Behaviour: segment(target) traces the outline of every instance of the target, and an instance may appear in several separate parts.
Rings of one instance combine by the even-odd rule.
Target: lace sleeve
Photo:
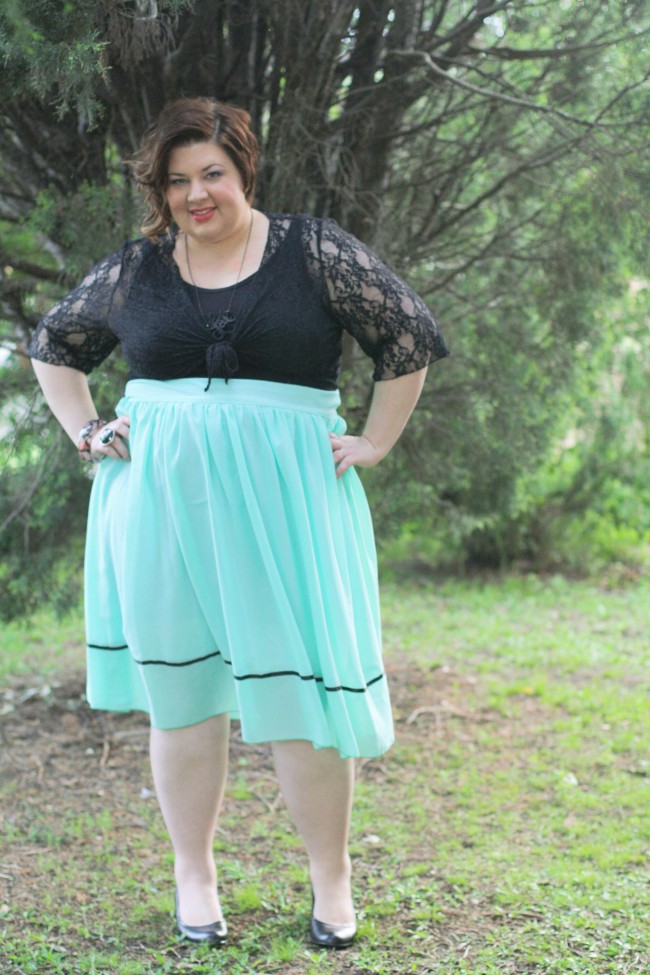
[[[109,328],[108,322],[114,295],[121,273],[122,255],[120,251],[101,261],[91,270],[78,287],[51,309],[39,322],[32,337],[28,351],[30,357],[50,364],[67,366],[88,373],[101,363],[118,343],[118,339]]]
[[[320,234],[310,246],[312,257],[316,247],[326,290],[325,295],[330,311],[353,336],[364,351],[375,363],[374,380],[386,380],[417,371],[432,362],[449,354],[436,323],[422,299],[404,282],[385,266],[376,255],[359,240],[341,229],[335,221],[327,219],[319,222]]]

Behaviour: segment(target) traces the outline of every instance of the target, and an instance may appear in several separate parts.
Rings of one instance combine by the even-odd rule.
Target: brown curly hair
[[[141,233],[154,241],[170,227],[171,216],[166,199],[169,155],[174,148],[198,142],[213,142],[227,152],[239,172],[247,202],[253,199],[259,151],[257,140],[250,128],[250,115],[243,109],[208,98],[189,98],[173,101],[165,107],[154,124],[145,132],[138,151],[130,161],[130,166],[145,203],[145,212]]]

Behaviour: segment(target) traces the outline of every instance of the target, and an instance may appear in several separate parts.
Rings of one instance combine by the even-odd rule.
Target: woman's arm
[[[364,244],[343,230],[332,220],[316,221],[308,255],[314,258],[323,289],[324,303],[330,313],[357,341],[363,350],[375,362],[373,399],[365,427],[360,437],[332,435],[331,441],[338,477],[352,465],[373,466],[387,454],[399,437],[419,398],[429,363],[449,354],[436,323],[424,302],[406,283],[399,278]]]
[[[396,378],[375,383],[371,405],[363,432],[360,436],[330,434],[330,440],[336,465],[336,472],[338,478],[351,466],[372,467],[385,457],[397,441],[414,409],[422,390],[427,371],[427,367]]]
[[[77,444],[80,430],[88,421],[98,416],[91,396],[86,375],[82,372],[67,366],[51,364],[32,359],[32,364],[45,398],[52,412],[72,441]],[[107,446],[100,443],[97,432],[91,442],[91,451],[93,455],[105,454],[114,458],[129,459],[127,443],[129,428],[129,421],[127,417],[120,417],[109,424],[118,435],[112,444]]]

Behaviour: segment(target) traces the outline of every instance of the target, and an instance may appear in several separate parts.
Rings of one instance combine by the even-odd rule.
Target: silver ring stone
[[[116,434],[114,428],[107,427],[99,434],[99,439],[102,444],[106,446],[110,445],[115,439]]]

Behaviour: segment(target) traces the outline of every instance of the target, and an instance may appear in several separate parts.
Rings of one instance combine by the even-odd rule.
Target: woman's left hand
[[[106,457],[126,461],[130,460],[128,437],[130,429],[130,418],[123,415],[99,428],[92,438],[90,445],[91,455],[97,460],[102,460]],[[105,439],[112,434],[111,439]]]
[[[375,466],[382,459],[383,455],[365,436],[338,435],[330,433],[330,442],[336,467],[336,476],[340,478],[350,466],[370,467]]]

